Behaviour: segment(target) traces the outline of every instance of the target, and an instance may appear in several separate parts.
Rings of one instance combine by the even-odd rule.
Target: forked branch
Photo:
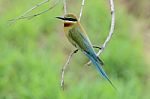
[[[73,55],[74,54],[78,51],[78,49],[70,53],[69,57],[66,62],[64,66],[63,67],[61,75],[61,86],[64,90],[64,75],[66,67],[68,66]],[[82,2],[79,16],[79,22],[81,18],[82,17],[83,9],[85,2],[85,0],[82,0]],[[66,0],[63,0],[64,12],[64,16],[67,12],[67,5]],[[95,48],[99,48],[99,49],[101,48],[97,47]]]

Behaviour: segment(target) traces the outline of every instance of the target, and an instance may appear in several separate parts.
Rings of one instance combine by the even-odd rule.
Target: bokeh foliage
[[[114,35],[107,47],[100,57],[101,57],[105,64],[104,68],[110,78],[118,89],[118,93],[110,86],[108,82],[101,78],[95,69],[93,65],[89,66],[83,66],[89,60],[80,52],[74,56],[69,67],[65,76],[65,92],[60,87],[60,75],[61,69],[70,52],[74,49],[71,44],[69,44],[63,33],[62,23],[53,17],[63,15],[62,4],[60,4],[55,8],[49,12],[42,15],[31,20],[26,20],[20,21],[9,26],[7,20],[14,17],[18,15],[35,4],[40,0],[35,1],[17,0],[12,1],[8,0],[1,0],[0,3],[0,99],[100,99],[148,99],[149,95],[146,91],[147,86],[142,83],[146,83],[145,75],[147,71],[145,70],[146,65],[142,55],[143,48],[143,44],[140,32],[136,34],[133,28],[135,19],[132,15],[128,14],[124,6],[119,3],[116,3],[116,26]],[[108,2],[103,0],[94,2],[89,0],[87,0],[84,10],[83,15],[81,22],[94,45],[102,45],[109,31],[110,20],[110,16]],[[80,3],[79,0],[76,2],[71,0],[69,6],[70,7],[69,11],[78,14],[79,12]],[[33,12],[35,13],[44,9],[48,7],[48,4]]]

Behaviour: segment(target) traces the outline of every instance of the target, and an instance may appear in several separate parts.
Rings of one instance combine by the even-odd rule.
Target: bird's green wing
[[[77,46],[80,50],[94,58],[98,61],[99,61],[100,64],[103,65],[103,63],[97,56],[94,50],[90,41],[88,37],[81,28],[72,28],[69,32],[68,37],[69,35],[69,37],[72,41],[73,42],[76,44],[76,48]]]

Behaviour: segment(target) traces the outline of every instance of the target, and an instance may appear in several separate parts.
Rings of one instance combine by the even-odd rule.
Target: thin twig
[[[79,16],[79,21],[80,21],[82,16],[83,10],[85,4],[85,0],[82,0],[82,3]]]
[[[66,0],[63,0],[64,14],[68,13],[67,12],[67,7]]]
[[[26,18],[25,15],[29,13],[30,12],[35,9],[48,2],[50,1],[48,0],[44,0],[44,1],[37,4],[30,9],[28,10],[18,17],[14,19],[9,20],[9,21],[16,22],[18,20]]]
[[[111,25],[109,34],[106,39],[103,45],[102,44],[102,49],[98,51],[100,52],[97,53],[98,57],[104,50],[106,46],[110,40],[114,32],[115,24],[115,11],[114,4],[113,0],[109,0],[111,13],[112,18],[111,19]]]
[[[104,50],[106,46],[112,37],[113,33],[114,33],[115,25],[115,10],[114,1],[113,0],[109,0],[111,13],[111,25],[109,33],[106,39],[101,48],[101,50],[99,50],[99,52],[97,54],[98,57]],[[91,61],[90,61],[86,64],[89,65],[91,64]]]
[[[31,19],[32,18],[40,15],[47,12],[52,9],[56,6],[58,2],[57,2],[51,7],[50,7],[47,9],[39,13],[32,15],[27,16],[23,16],[19,18],[18,17],[18,21],[20,19]]]
[[[72,57],[76,52],[77,54],[78,49],[77,49],[72,52],[70,54],[65,64],[62,69],[61,78],[61,86],[64,90],[64,75],[66,68],[69,64]]]

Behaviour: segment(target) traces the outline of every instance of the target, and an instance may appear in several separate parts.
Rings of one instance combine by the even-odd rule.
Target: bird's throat
[[[65,22],[64,25],[64,27],[69,27],[73,25],[73,23],[67,22]]]

